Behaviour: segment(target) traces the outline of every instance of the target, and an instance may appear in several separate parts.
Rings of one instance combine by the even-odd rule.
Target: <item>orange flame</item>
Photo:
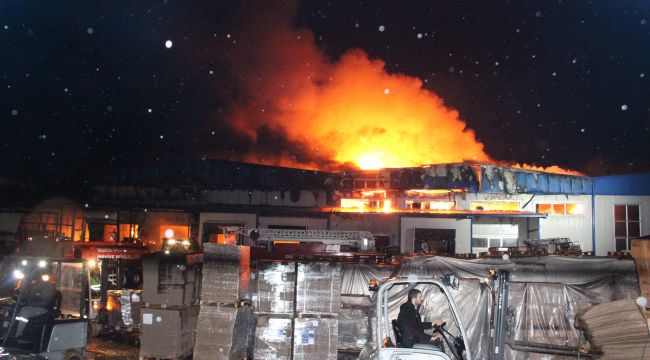
[[[348,51],[333,63],[316,46],[312,32],[306,29],[295,29],[289,26],[295,9],[281,7],[270,9],[259,9],[246,15],[254,24],[241,33],[232,35],[247,45],[233,48],[232,60],[228,59],[228,64],[246,94],[246,101],[231,109],[228,116],[234,129],[250,138],[255,145],[251,148],[237,150],[246,152],[238,157],[243,161],[293,167],[332,170],[348,163],[362,169],[375,169],[389,167],[411,167],[429,164],[471,161],[476,162],[494,162],[460,116],[458,111],[446,106],[441,98],[431,91],[424,88],[421,80],[412,76],[387,72],[383,61],[370,58],[364,51],[357,49]],[[249,29],[271,29],[275,31],[257,31]]]

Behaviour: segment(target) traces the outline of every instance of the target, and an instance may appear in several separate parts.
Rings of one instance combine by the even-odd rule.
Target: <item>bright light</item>
[[[88,266],[91,268],[95,268],[96,264],[96,261],[93,259],[92,259],[88,261]]]
[[[173,239],[168,239],[167,241],[167,245],[175,245],[177,241]]]
[[[50,280],[50,276],[47,274],[45,274],[41,276],[42,281],[47,282]]]
[[[20,280],[24,278],[24,274],[23,272],[19,270],[15,270],[13,273],[14,277],[19,280]]]
[[[41,268],[45,268],[47,264],[48,263],[44,260],[40,260],[38,263],[38,266]]]
[[[385,200],[384,202],[384,206],[383,211],[386,212],[390,212],[391,210],[391,200]]]
[[[379,155],[375,154],[367,154],[359,157],[358,160],[359,167],[363,170],[375,170],[383,168],[384,166],[383,162],[380,160]]]
[[[166,229],[164,233],[164,236],[169,239],[173,238],[174,236],[174,231],[171,229]]]
[[[341,208],[358,208],[363,209],[368,204],[368,200],[363,199],[347,198],[341,198]]]
[[[24,267],[25,266],[28,264],[28,261],[26,260],[22,260],[21,263]]]
[[[167,48],[171,48],[173,45],[172,41],[171,40],[167,40],[165,43],[165,47]]]
[[[180,243],[184,246],[186,246],[186,247],[190,245],[190,244],[189,240],[184,240]]]

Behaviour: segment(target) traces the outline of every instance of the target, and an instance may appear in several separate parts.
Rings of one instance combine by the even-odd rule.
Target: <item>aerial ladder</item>
[[[251,256],[258,259],[281,260],[296,260],[305,259],[316,260],[320,259],[327,260],[346,260],[354,262],[384,262],[385,255],[375,251],[375,239],[369,231],[319,230],[273,229],[268,229],[233,227],[225,227],[223,235],[234,235],[239,236],[238,244],[252,246]]]

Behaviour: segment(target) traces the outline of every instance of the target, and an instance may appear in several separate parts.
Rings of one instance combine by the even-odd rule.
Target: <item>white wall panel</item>
[[[639,205],[640,217],[640,232],[641,236],[650,235],[650,197],[646,196],[602,196],[598,195],[595,200],[596,210],[595,218],[596,232],[596,255],[603,256],[607,255],[607,251],[615,251],[614,222],[614,205]]]

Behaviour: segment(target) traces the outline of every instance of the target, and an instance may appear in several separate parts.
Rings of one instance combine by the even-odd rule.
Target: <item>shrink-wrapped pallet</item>
[[[140,352],[140,357],[148,357],[172,359],[182,359],[191,355],[194,347],[195,333],[197,322],[198,310],[198,306],[189,306],[191,307],[173,308],[145,308],[141,309],[142,317],[141,321]]]
[[[338,318],[295,318],[293,360],[337,360],[338,348],[337,342],[338,336]]]
[[[254,277],[254,292],[252,297],[256,312],[284,314],[293,314],[294,292],[296,278],[295,263],[260,263]]]
[[[314,263],[300,263],[298,266],[296,304],[296,312],[301,313],[326,313],[337,314],[340,308],[341,270],[341,264],[335,263],[316,262]]]
[[[338,349],[350,349],[359,350],[363,348],[368,340],[369,334],[369,321],[367,308],[359,308],[341,307],[338,319]]]
[[[250,299],[250,246],[225,245],[212,243],[204,244],[203,271],[201,297],[202,302],[232,303],[242,299]]]
[[[199,314],[196,339],[193,357],[195,359],[217,359],[221,360],[236,359],[243,359],[249,357],[252,353],[252,349],[254,325],[254,317],[252,309],[249,305],[237,308],[229,306],[202,305]]]
[[[257,314],[257,324],[255,333],[254,356],[255,360],[264,359],[270,359],[287,360],[291,359],[292,323],[292,319],[280,315],[266,314],[265,315]]]

